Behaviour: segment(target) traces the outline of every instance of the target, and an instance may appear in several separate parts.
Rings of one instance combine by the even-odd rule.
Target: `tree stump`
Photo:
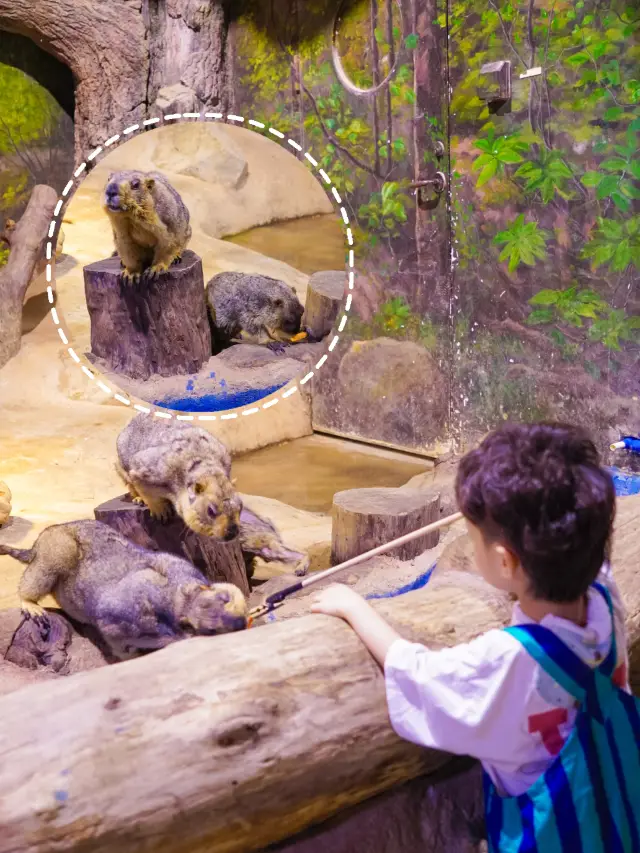
[[[166,522],[153,518],[147,508],[135,503],[126,495],[104,503],[94,510],[95,519],[105,523],[131,541],[148,550],[168,552],[187,559],[212,582],[226,582],[234,584],[248,597],[250,591],[245,562],[238,537],[227,543],[197,534],[188,528],[178,516],[174,515]]]
[[[337,317],[344,294],[346,283],[346,276],[344,271],[324,271],[313,274],[309,281],[307,291],[303,324],[315,337],[322,338],[330,332]]]
[[[440,494],[427,493],[417,490],[386,488],[366,488],[342,491],[335,494],[332,509],[332,565],[338,564],[422,527],[439,519]],[[439,539],[439,531],[435,531],[388,552],[389,556],[402,560],[411,560],[426,550],[437,546]]]
[[[143,280],[135,285],[122,282],[120,261],[116,256],[84,267],[85,294],[91,323],[91,352],[104,361],[110,370],[140,380],[147,380],[151,375],[170,376],[197,372],[211,356],[211,337],[205,301],[203,273],[201,259],[188,249],[179,263],[153,281]]]

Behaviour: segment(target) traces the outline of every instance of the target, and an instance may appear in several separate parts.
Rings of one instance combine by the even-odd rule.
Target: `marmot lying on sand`
[[[138,281],[142,275],[152,278],[165,271],[175,262],[179,262],[192,234],[189,219],[189,213],[178,192],[172,187],[164,175],[157,172],[121,171],[110,174],[104,194],[104,207],[112,226],[116,250],[124,268],[122,275],[126,281]]]
[[[154,516],[165,519],[173,508],[189,528],[196,533],[227,541],[237,537],[242,503],[230,480],[231,458],[224,445],[208,432],[191,424],[174,420],[165,421],[143,413],[133,418],[117,438],[118,463],[116,467],[134,501],[146,505]]]
[[[304,311],[294,289],[283,282],[263,275],[234,272],[222,272],[211,278],[206,287],[206,298],[213,326],[214,336],[218,349],[222,349],[241,336],[259,343],[270,341],[289,343],[301,333],[300,324]]]
[[[22,610],[35,618],[46,618],[45,612],[38,602],[51,593],[65,613],[80,623],[95,626],[117,659],[122,659],[167,645],[190,636],[219,634],[244,629],[247,623],[247,603],[239,589],[232,584],[220,583],[211,584],[189,561],[170,554],[144,550],[101,522],[86,520],[50,526],[42,532],[31,549],[22,550],[0,544],[0,553],[11,556],[27,565],[19,585]]]

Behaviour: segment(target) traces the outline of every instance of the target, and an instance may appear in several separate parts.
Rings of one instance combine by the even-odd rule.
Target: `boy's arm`
[[[522,719],[526,719],[525,706],[536,663],[522,649],[518,641],[502,630],[491,631],[467,643],[435,651],[403,639],[353,589],[337,584],[324,589],[314,600],[311,611],[340,617],[349,623],[384,670],[386,699],[390,721],[397,734],[413,743],[457,754],[466,754],[484,760],[506,760],[523,748],[522,740],[531,737],[523,733]]]
[[[348,587],[336,584],[327,588],[318,594],[311,607],[312,612],[322,613],[339,617],[347,621],[382,668],[389,650],[396,640],[401,639],[399,635],[364,599]]]

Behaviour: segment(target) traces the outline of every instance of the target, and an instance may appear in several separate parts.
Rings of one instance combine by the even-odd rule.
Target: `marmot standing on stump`
[[[234,272],[222,272],[211,278],[206,287],[206,297],[215,333],[216,342],[223,348],[243,333],[261,343],[270,341],[291,343],[300,333],[300,325],[304,310],[293,288],[282,281],[258,274]]]
[[[121,171],[110,174],[104,195],[104,207],[112,226],[116,251],[124,268],[122,275],[126,281],[138,281],[142,275],[152,278],[168,270],[173,263],[179,262],[192,234],[188,211],[179,194],[160,172]]]
[[[169,554],[142,549],[102,522],[85,520],[50,526],[42,532],[31,549],[17,549],[0,544],[0,554],[9,555],[27,565],[19,585],[22,611],[36,619],[46,619],[46,613],[38,602],[50,593],[66,614],[80,623],[95,626],[116,658],[122,659],[167,645],[190,636],[219,634],[244,629],[247,625],[247,602],[240,590],[230,583],[211,583],[187,560]]]
[[[187,423],[176,421],[163,421],[146,414],[140,414],[133,418],[117,438],[118,463],[116,467],[134,501],[146,505],[154,516],[161,518],[166,517],[172,507],[190,529],[197,533],[223,540],[231,540],[237,536],[242,503],[230,480],[231,458],[223,444],[206,431]]]

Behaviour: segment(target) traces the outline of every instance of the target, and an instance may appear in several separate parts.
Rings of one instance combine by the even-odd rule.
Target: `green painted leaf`
[[[601,179],[596,190],[596,198],[600,200],[607,197],[617,190],[619,179],[614,175],[607,175]]]
[[[411,34],[406,37],[405,41],[405,45],[407,49],[411,50],[415,50],[418,46],[419,38],[417,34]]]
[[[603,161],[600,167],[606,171],[612,172],[625,170],[627,167],[627,161],[621,158],[613,158]]]
[[[624,109],[620,107],[615,106],[606,110],[603,117],[604,121],[615,121],[624,115]]]
[[[624,212],[628,212],[631,205],[629,200],[619,192],[613,191],[610,196],[615,206],[620,210]]]
[[[596,187],[600,182],[602,178],[601,174],[595,171],[585,172],[581,179],[581,183],[585,186],[590,187]]]
[[[498,161],[492,158],[492,161],[482,168],[475,186],[480,187],[484,185],[496,174],[498,166]]]

